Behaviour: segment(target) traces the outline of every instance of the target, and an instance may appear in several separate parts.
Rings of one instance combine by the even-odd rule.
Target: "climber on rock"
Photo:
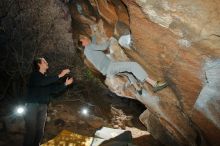
[[[115,38],[110,38],[109,40],[104,43],[100,44],[96,44],[95,38],[93,35],[92,40],[89,36],[80,35],[79,40],[79,41],[84,48],[84,54],[89,61],[94,65],[96,69],[106,76],[112,76],[122,72],[127,72],[131,73],[142,83],[146,82],[148,83],[153,87],[153,91],[156,92],[166,87],[167,86],[167,82],[162,82],[156,81],[150,78],[143,68],[137,63],[135,62],[127,62],[125,61],[115,62],[109,59],[103,51],[107,50],[110,46],[110,42]],[[138,86],[134,84],[135,88],[141,96],[142,94],[143,89],[139,88]]]

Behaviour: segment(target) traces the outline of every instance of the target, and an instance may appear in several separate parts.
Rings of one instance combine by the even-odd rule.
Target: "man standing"
[[[61,78],[70,73],[70,69],[64,69],[59,75],[55,76],[47,76],[46,73],[49,67],[47,61],[43,58],[36,58],[33,62],[33,71],[30,77],[28,89],[27,104],[26,109],[27,111],[25,117],[24,116],[25,121],[26,133],[25,133],[23,146],[40,146],[40,142],[43,136],[45,123],[47,115],[47,106],[50,100],[51,95],[54,94],[58,93],[62,91],[69,85],[73,83],[73,78],[67,78],[65,82],[66,83],[62,83],[58,84],[57,81]]]

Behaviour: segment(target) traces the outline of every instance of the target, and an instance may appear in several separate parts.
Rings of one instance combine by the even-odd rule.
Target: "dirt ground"
[[[52,101],[48,109],[48,115],[43,142],[44,143],[58,135],[63,129],[68,130],[82,135],[89,136],[93,136],[96,130],[100,129],[103,126],[114,128],[119,128],[132,131],[133,141],[135,145],[142,146],[160,146],[161,144],[155,140],[147,131],[147,130],[141,123],[138,118],[140,113],[146,108],[138,102],[130,99],[119,97],[110,92],[101,85],[98,80],[94,79],[87,82],[77,83],[66,92],[65,95],[59,97]],[[10,146],[12,145],[21,146],[23,138],[24,128],[24,121],[22,117],[13,118],[4,129],[2,125],[0,136],[0,146]],[[88,116],[83,115],[81,112],[82,108],[88,108],[89,112]]]

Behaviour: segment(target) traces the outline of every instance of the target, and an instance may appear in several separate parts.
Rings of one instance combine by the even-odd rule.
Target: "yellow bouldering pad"
[[[92,142],[93,138],[94,137],[90,137],[84,136],[74,133],[71,132],[66,130],[63,130],[60,134],[53,139],[48,141],[47,143],[40,145],[43,146],[90,146]]]

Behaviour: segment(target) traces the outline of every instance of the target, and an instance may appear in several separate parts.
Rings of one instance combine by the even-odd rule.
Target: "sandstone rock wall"
[[[220,50],[220,10],[219,12],[220,2],[215,0],[176,1],[172,0],[121,0],[120,2],[103,0],[93,2],[94,9],[98,11],[103,22],[103,27],[98,27],[102,34],[95,33],[93,29],[89,31],[85,29],[88,34],[95,34],[105,40],[112,35],[117,35],[116,23],[120,21],[128,25],[131,32],[136,50],[121,49],[120,46],[111,47],[110,51],[115,49],[119,51],[112,51],[117,57],[113,60],[120,60],[126,54],[130,60],[133,60],[141,64],[151,77],[156,79],[165,80],[169,83],[169,87],[155,94],[151,92],[151,87],[145,85],[149,95],[145,98],[137,96],[133,87],[125,87],[125,83],[127,79],[124,75],[113,78],[106,78],[105,83],[112,91],[119,95],[139,100],[146,106],[147,110],[140,116],[140,120],[146,126],[153,136],[160,140],[167,145],[199,145],[216,146],[220,144],[219,136],[220,132],[219,125],[220,111],[219,98],[220,100],[219,85],[219,72],[220,68],[219,64]],[[81,19],[79,23],[92,26]],[[75,19],[79,16],[72,15]],[[92,25],[97,24],[97,21]],[[123,52],[122,54],[117,52]]]
[[[160,77],[164,77],[170,84],[170,86],[176,98],[179,103],[179,107],[183,113],[191,122],[191,127],[198,126],[201,131],[207,139],[209,144],[207,145],[219,145],[218,137],[214,137],[220,133],[217,122],[219,118],[219,103],[215,101],[220,99],[220,93],[215,93],[219,88],[217,83],[210,87],[210,83],[206,83],[207,77],[206,65],[208,60],[212,60],[220,56],[219,50],[220,48],[218,35],[220,30],[219,26],[220,19],[218,10],[214,11],[220,6],[218,1],[195,1],[191,2],[187,1],[137,1],[137,2],[141,9],[130,2],[124,2],[128,6],[130,18],[130,27],[135,39],[139,53],[146,54],[145,66],[148,71],[152,71],[152,74]],[[212,72],[212,76],[208,73],[216,83],[220,78],[214,76],[220,69],[217,65],[217,61],[213,61],[215,65],[211,65],[208,72]],[[201,100],[202,102],[203,111],[199,110],[200,114],[199,115],[197,106]],[[208,101],[204,101],[201,97],[208,99]],[[169,104],[173,98],[171,100],[165,99]],[[207,86],[209,86],[209,90],[207,92]],[[190,130],[185,132],[189,134]],[[174,121],[170,122],[175,125]],[[215,106],[210,107],[210,104]],[[165,97],[163,94],[161,98]],[[210,118],[211,115],[215,117]],[[209,132],[215,130],[215,132]]]

